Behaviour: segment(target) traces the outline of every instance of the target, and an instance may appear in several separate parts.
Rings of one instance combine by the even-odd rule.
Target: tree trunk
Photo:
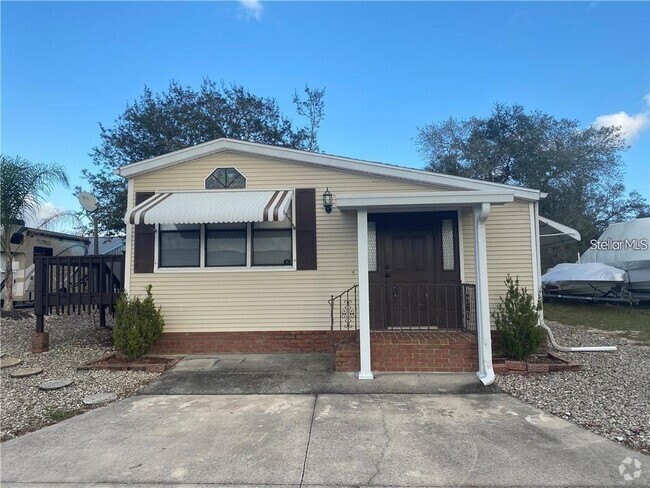
[[[5,266],[5,276],[4,299],[4,310],[9,311],[13,310],[13,269],[12,265],[13,259],[13,253],[9,252],[4,252]]]

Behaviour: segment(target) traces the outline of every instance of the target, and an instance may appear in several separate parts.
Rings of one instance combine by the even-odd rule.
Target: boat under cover
[[[604,297],[614,293],[622,287],[627,281],[626,272],[618,268],[600,263],[561,263],[552,268],[541,278],[543,290],[546,295],[566,294],[579,296]]]

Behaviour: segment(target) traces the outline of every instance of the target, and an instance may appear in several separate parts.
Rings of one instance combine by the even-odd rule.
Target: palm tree
[[[12,235],[23,222],[24,218],[35,217],[39,208],[44,202],[44,196],[50,193],[53,187],[59,184],[69,187],[69,182],[63,167],[57,164],[43,164],[33,163],[18,156],[14,158],[2,155],[0,161],[0,242],[4,258],[5,278],[5,291],[4,310],[11,310],[13,306],[13,276],[12,263],[15,250],[11,251],[10,240]]]

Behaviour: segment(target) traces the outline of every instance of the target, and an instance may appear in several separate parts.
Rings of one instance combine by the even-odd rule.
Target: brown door
[[[457,285],[458,281],[457,263],[454,272],[442,262],[441,220],[438,215],[430,212],[389,214],[371,216],[371,227],[376,230],[376,257],[371,260],[372,265],[369,273],[370,295],[371,327],[375,329],[407,329],[418,330],[440,327],[457,327],[459,308]],[[455,252],[457,256],[457,238],[455,238]]]

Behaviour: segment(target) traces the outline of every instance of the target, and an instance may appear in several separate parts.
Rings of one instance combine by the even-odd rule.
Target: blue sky
[[[311,87],[326,87],[326,116],[320,135],[321,149],[329,153],[414,167],[424,166],[413,141],[418,126],[447,118],[489,114],[494,102],[517,103],[561,117],[577,118],[585,126],[598,121],[624,125],[632,147],[624,156],[627,166],[626,185],[650,198],[650,138],[648,130],[650,79],[650,3],[517,3],[476,3],[264,2],[249,0],[242,2],[197,3],[147,2],[42,3],[2,2],[2,153],[44,162],[57,162],[66,166],[74,184],[82,184],[80,170],[91,165],[88,153],[99,141],[98,122],[108,125],[148,86],[157,91],[165,89],[170,79],[197,87],[203,77],[241,84],[257,95],[275,96],[284,112],[295,117],[291,94],[308,83]],[[79,209],[69,190],[59,190],[50,196],[51,204],[59,208]]]

